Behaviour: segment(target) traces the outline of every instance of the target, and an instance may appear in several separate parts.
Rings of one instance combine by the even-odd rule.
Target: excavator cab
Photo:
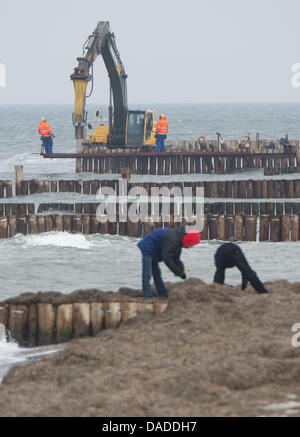
[[[155,135],[156,123],[154,120],[154,115],[153,111],[149,110],[144,111],[140,110],[129,110],[127,113],[126,124],[125,147],[132,148],[150,145],[155,145]],[[109,126],[103,124],[102,111],[98,109],[95,114],[92,124],[88,125],[90,133],[89,144],[101,145],[109,147]],[[100,113],[99,124],[94,128],[95,122]]]
[[[145,111],[139,110],[128,110],[127,116],[126,131],[126,146],[129,147],[138,147],[138,146],[155,144],[155,132],[156,124],[154,121],[154,116],[153,111],[149,110]]]

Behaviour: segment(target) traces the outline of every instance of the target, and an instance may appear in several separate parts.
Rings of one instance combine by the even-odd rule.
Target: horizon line
[[[203,102],[133,102],[131,106],[134,105],[185,105],[220,104],[295,104],[300,103],[300,101],[205,101]],[[0,106],[11,105],[37,105],[41,106],[52,105],[62,105],[60,106],[67,105],[74,106],[74,103],[67,102],[59,103],[55,102],[45,103],[33,103],[29,102],[17,103],[1,103],[0,101]],[[103,103],[91,102],[86,104],[87,105],[109,106],[109,103]]]

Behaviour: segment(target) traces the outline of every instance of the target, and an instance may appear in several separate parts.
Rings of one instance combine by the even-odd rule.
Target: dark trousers
[[[157,135],[156,142],[156,152],[165,152],[165,138],[161,138],[158,136]]]
[[[142,255],[142,277],[143,295],[148,298],[152,298],[152,291],[150,282],[151,280],[151,276],[153,276],[154,282],[159,295],[159,297],[166,298],[168,297],[168,291],[162,279],[161,275],[161,271],[158,263],[153,260],[151,256]]]
[[[42,139],[43,144],[44,148],[46,154],[52,154],[53,152],[52,147],[53,149],[53,140],[52,136],[43,136]]]

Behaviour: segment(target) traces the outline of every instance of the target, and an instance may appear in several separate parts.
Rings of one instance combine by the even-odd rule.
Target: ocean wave
[[[17,235],[16,237],[19,241],[29,247],[44,246],[69,247],[86,250],[90,249],[92,246],[92,242],[88,241],[84,235],[80,234],[73,234],[65,232],[50,232],[37,235],[29,235],[25,236],[21,235]]]

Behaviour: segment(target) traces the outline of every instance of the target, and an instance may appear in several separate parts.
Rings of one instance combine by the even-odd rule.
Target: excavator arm
[[[96,58],[101,55],[104,61],[110,80],[110,96],[109,119],[109,143],[114,145],[125,144],[126,121],[128,108],[127,99],[127,76],[117,48],[114,35],[110,29],[109,22],[99,22],[92,35],[89,36],[84,46],[82,57],[77,58],[78,64],[71,76],[74,85],[75,95],[75,111],[73,115],[73,123],[75,127],[75,136],[78,141],[84,138],[84,129],[87,123],[87,113],[85,109],[87,95],[86,94],[88,82],[93,80],[93,64]]]

